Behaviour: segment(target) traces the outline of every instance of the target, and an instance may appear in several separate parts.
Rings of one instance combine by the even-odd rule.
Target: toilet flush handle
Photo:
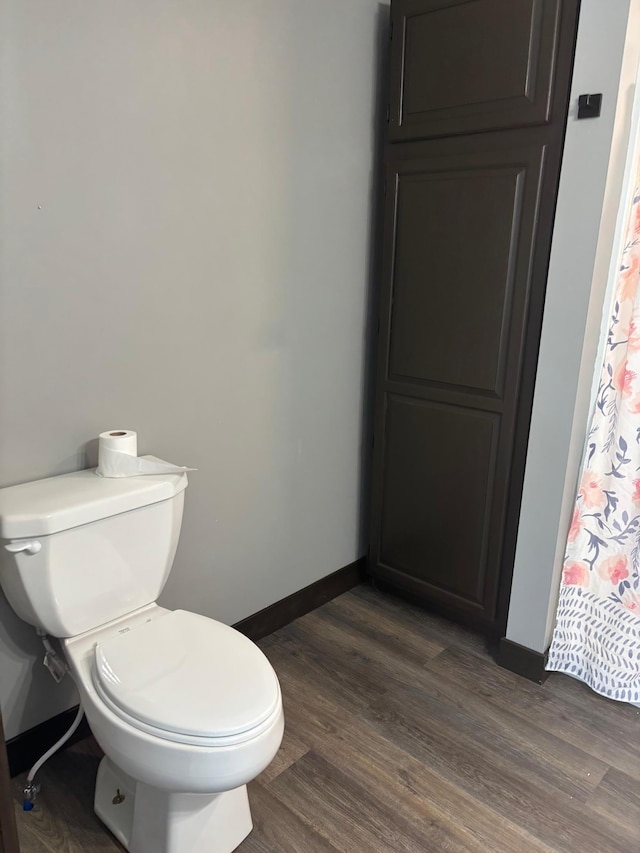
[[[13,542],[5,545],[6,550],[12,553],[26,552],[30,554],[36,554],[42,549],[42,543],[36,540],[27,540],[29,541]]]

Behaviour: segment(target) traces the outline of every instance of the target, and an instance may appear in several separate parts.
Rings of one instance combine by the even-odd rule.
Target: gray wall
[[[600,0],[582,0],[569,116],[560,181],[537,375],[507,631],[508,639],[542,653],[547,649],[553,629],[567,532],[574,506],[577,478],[586,435],[596,355],[601,333],[601,319],[621,200],[623,175],[628,148],[634,93],[640,50],[640,0],[619,0],[615,3],[604,3]],[[589,92],[603,92],[602,117],[592,120],[576,120],[578,94]]]
[[[92,438],[105,428],[122,427],[138,430],[141,450],[200,469],[190,478],[182,540],[162,604],[195,610],[231,624],[360,557],[364,549],[361,531],[363,384],[368,296],[375,101],[382,23],[388,9],[376,0],[144,0],[95,3],[82,0],[5,0],[1,14],[2,237],[0,336],[0,483],[5,485],[66,472],[95,462]],[[9,737],[51,716],[74,702],[71,685],[55,686],[43,672],[33,633],[0,601],[0,697]]]

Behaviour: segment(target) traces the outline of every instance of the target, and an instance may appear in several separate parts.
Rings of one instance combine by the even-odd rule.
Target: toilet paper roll
[[[129,430],[113,430],[100,433],[99,439],[98,466],[95,473],[99,476],[110,478],[116,478],[160,474],[172,474],[195,470],[197,469],[174,465],[152,456],[142,457],[137,457],[137,432]]]
[[[132,430],[125,430],[120,429],[103,432],[98,437],[99,444],[98,453],[98,470],[102,470],[105,466],[110,451],[115,451],[126,454],[133,457],[137,457],[137,433]]]

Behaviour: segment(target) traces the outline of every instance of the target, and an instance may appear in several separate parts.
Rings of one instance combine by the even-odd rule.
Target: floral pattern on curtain
[[[634,194],[627,238],[616,288],[596,402],[589,433],[575,508],[569,532],[556,623],[547,668],[575,676],[603,695],[622,701],[640,702],[640,191],[639,187]]]

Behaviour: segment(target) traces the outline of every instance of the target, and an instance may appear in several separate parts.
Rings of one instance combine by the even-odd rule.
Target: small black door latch
[[[578,119],[597,117],[601,115],[602,93],[596,94],[584,94],[579,96],[578,103]]]

